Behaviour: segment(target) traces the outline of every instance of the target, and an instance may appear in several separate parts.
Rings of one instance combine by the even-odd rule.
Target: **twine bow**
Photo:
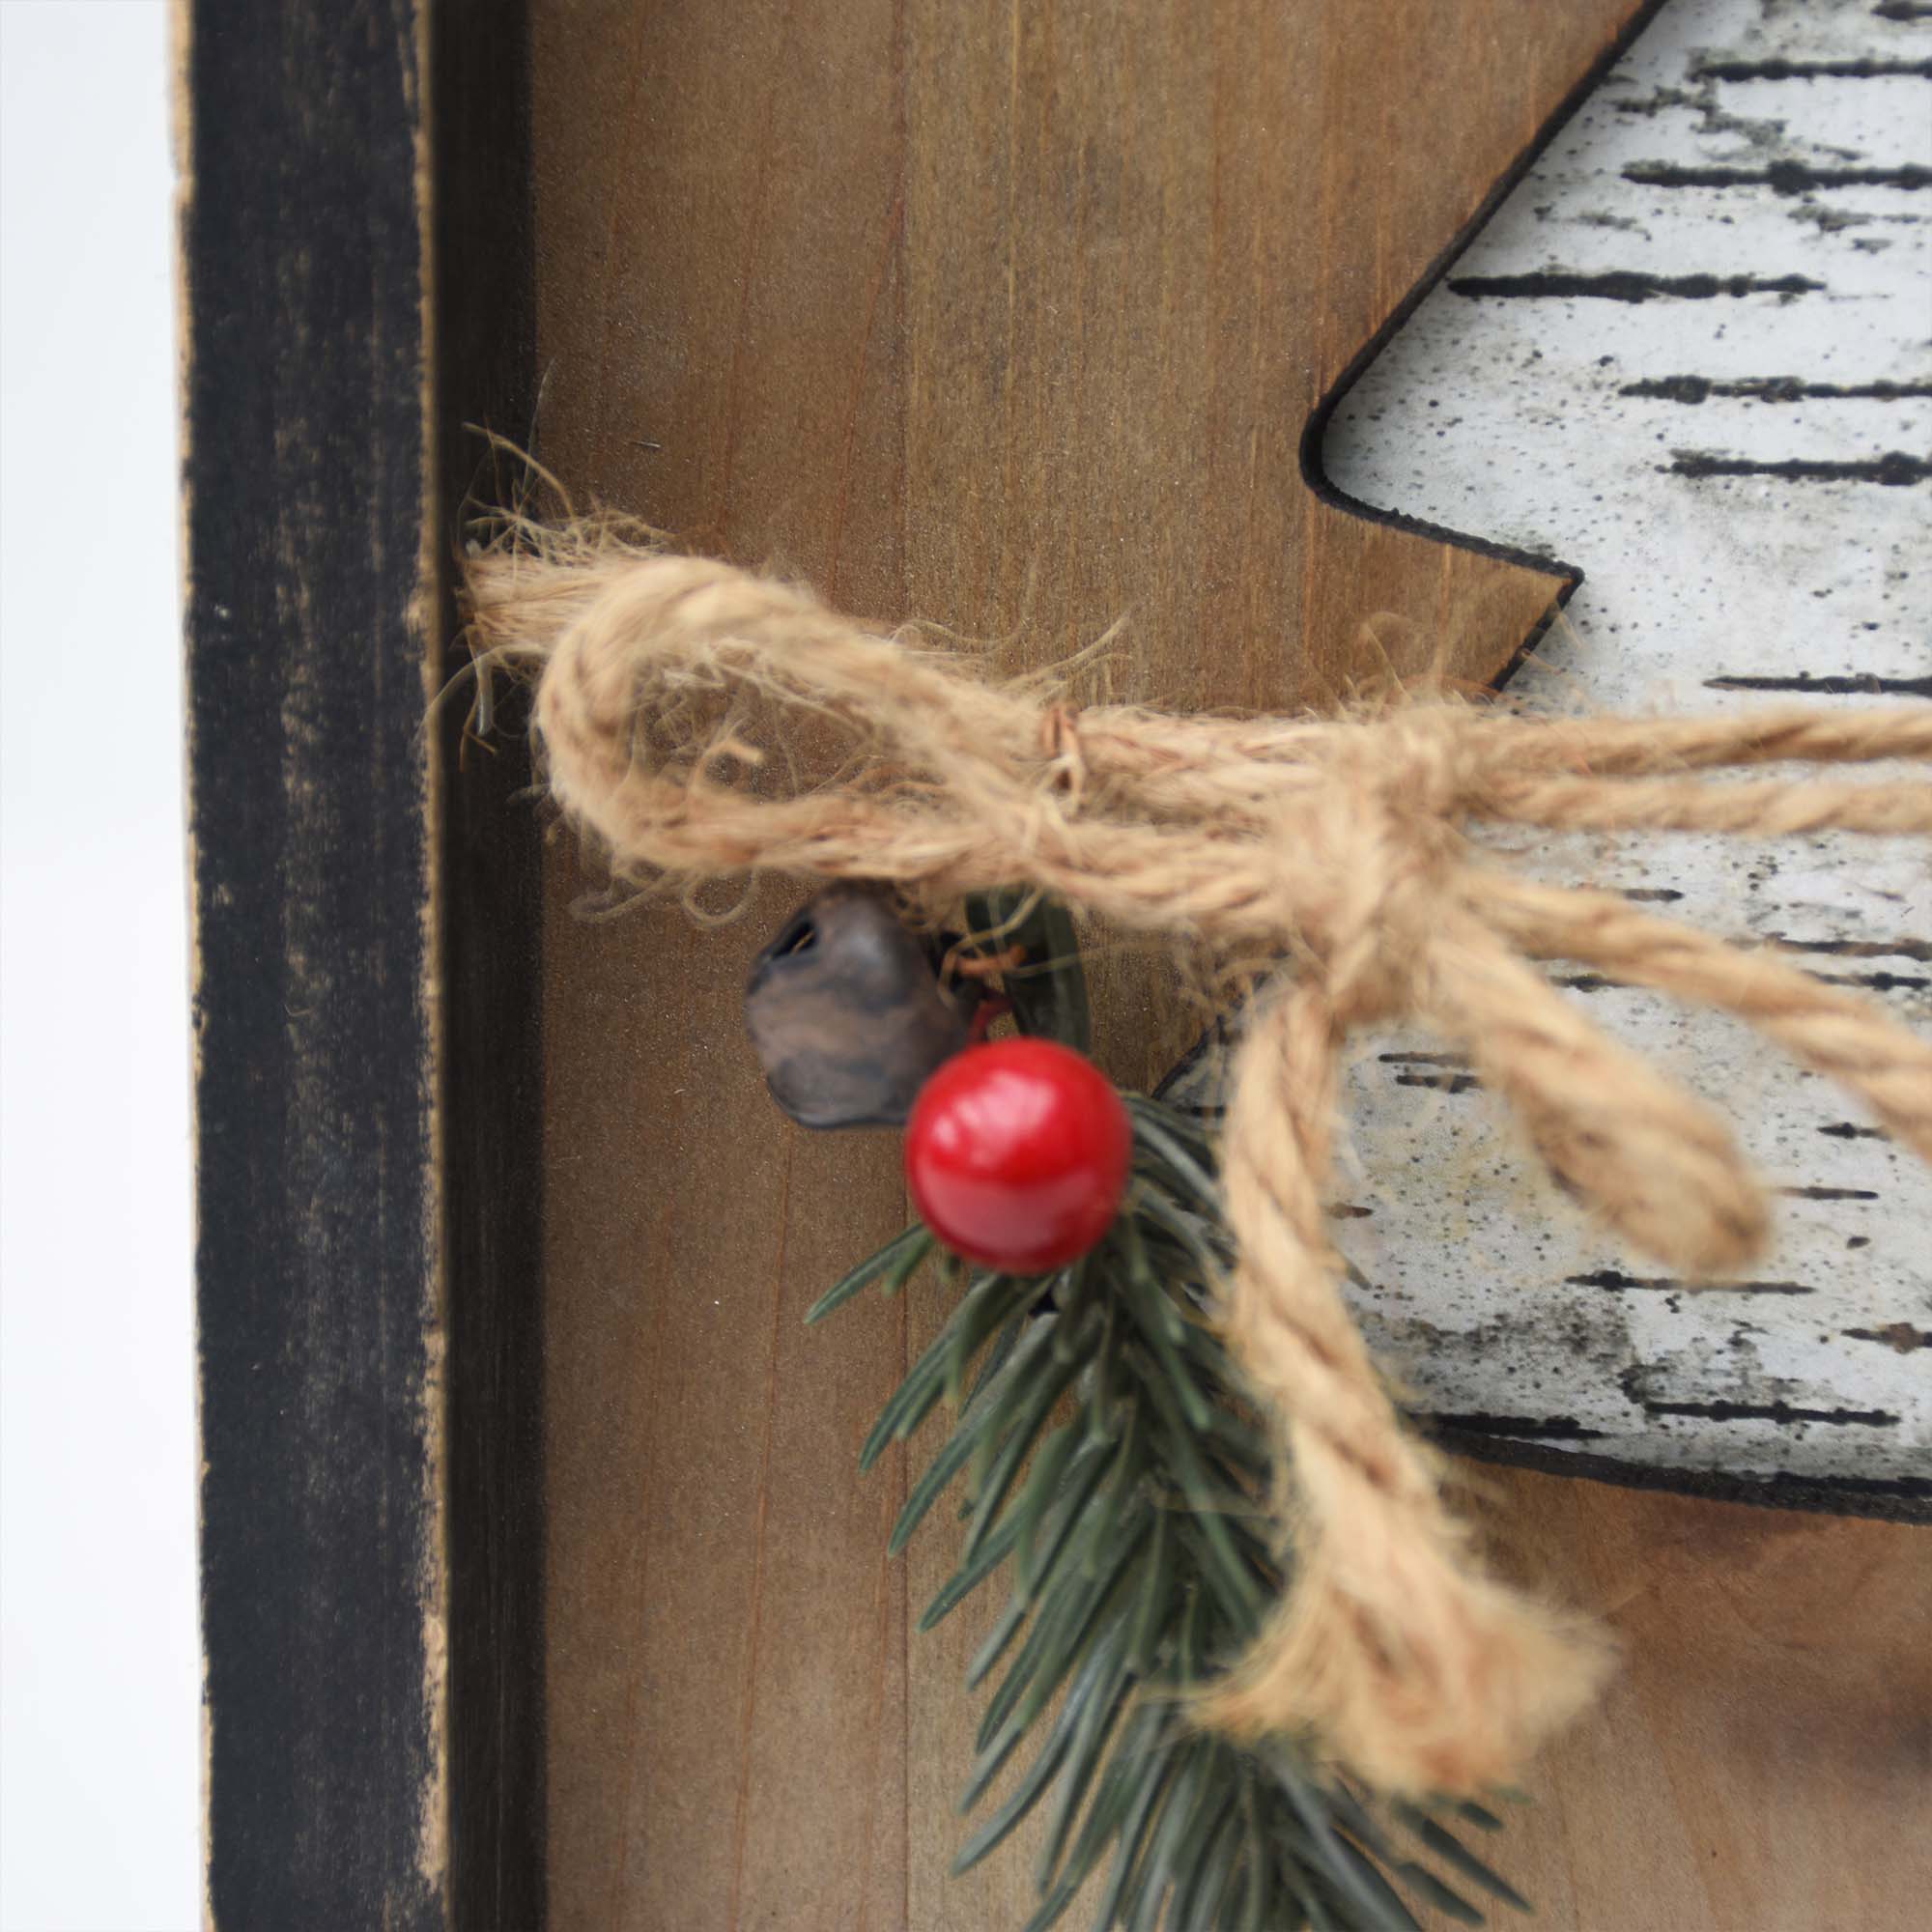
[[[1723,1122],[1678,1086],[1598,1030],[1531,963],[1559,958],[1743,1017],[1799,1061],[1854,1092],[1896,1140],[1932,1161],[1932,1049],[1875,1008],[1762,950],[1747,952],[1602,893],[1542,885],[1505,871],[1467,836],[1480,823],[1596,831],[1932,833],[1932,785],[1921,778],[1709,780],[1719,768],[1932,758],[1932,710],[1781,708],[1706,720],[1536,720],[1465,704],[1416,703],[1337,720],[1183,718],[1120,705],[1070,711],[1029,683],[988,683],[966,661],[915,636],[884,637],[835,614],[802,589],[658,549],[607,525],[530,527],[471,560],[468,596],[477,650],[538,676],[534,714],[552,793],[603,842],[619,873],[694,883],[767,869],[824,879],[890,879],[938,911],[973,892],[1031,884],[1130,930],[1207,939],[1230,954],[1284,956],[1295,969],[1256,1003],[1234,1066],[1223,1159],[1227,1209],[1238,1255],[1220,1319],[1278,1434],[1297,1527],[1292,1588],[1253,1652],[1204,1699],[1205,1718],[1240,1736],[1297,1729],[1384,1790],[1466,1792],[1506,1777],[1546,1732],[1587,1699],[1604,1666],[1599,1640],[1489,1573],[1443,1499],[1438,1457],[1405,1428],[1347,1311],[1323,1209],[1344,1043],[1360,1027],[1415,1020],[1458,1044],[1562,1184],[1631,1242],[1693,1276],[1738,1269],[1766,1238],[1765,1201]]]

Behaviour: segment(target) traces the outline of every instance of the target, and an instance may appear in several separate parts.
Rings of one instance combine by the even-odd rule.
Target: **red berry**
[[[972,1262],[1018,1274],[1045,1273],[1085,1254],[1104,1236],[1120,1208],[1131,1162],[1131,1128],[1125,1106],[1105,1076],[1085,1056],[1046,1038],[1019,1037],[971,1047],[944,1063],[922,1088],[911,1112],[905,1143],[906,1177],[918,1212],[943,1244]]]

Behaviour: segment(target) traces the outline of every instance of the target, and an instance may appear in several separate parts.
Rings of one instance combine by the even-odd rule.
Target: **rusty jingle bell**
[[[967,1044],[980,989],[969,980],[942,986],[934,949],[906,926],[886,891],[843,883],[819,893],[801,908],[756,958],[745,995],[748,1029],[775,1101],[796,1122],[812,1128],[902,1124],[929,1074]]]

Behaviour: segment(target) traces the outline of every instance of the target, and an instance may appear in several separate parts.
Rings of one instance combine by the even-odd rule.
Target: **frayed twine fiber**
[[[1932,709],[1772,710],[1706,720],[1537,720],[1466,704],[1416,701],[1336,720],[1182,718],[1126,706],[1068,710],[1033,684],[996,684],[917,635],[882,636],[831,612],[803,589],[660,549],[615,525],[521,526],[469,565],[469,611],[477,651],[536,677],[535,722],[551,790],[626,875],[697,882],[767,869],[819,879],[890,879],[936,912],[972,892],[1030,884],[1126,928],[1293,962],[1255,1007],[1235,1065],[1224,1150],[1225,1195],[1239,1259],[1220,1317],[1279,1434],[1295,1531],[1291,1591],[1252,1653],[1203,1700],[1206,1719],[1239,1737],[1293,1729],[1386,1791],[1465,1793],[1506,1779],[1539,1740],[1587,1701],[1605,1667],[1601,1641],[1489,1573],[1442,1497],[1440,1460],[1405,1428],[1346,1309],[1324,1214],[1342,1048],[1355,1029],[1416,1020],[1453,1040],[1510,1108],[1554,1177],[1627,1239],[1685,1274],[1719,1275],[1744,1265],[1767,1236],[1765,1201],[1724,1124],[1691,1095],[1596,1029],[1530,962],[1557,957],[1736,1014],[1859,1096],[1898,1142],[1932,1159],[1932,1049],[1871,1006],[1761,951],[1746,952],[1603,895],[1515,878],[1468,841],[1473,823],[1618,831],[1932,833],[1932,784],[1920,779],[1709,781],[1718,768],[1932,758]]]

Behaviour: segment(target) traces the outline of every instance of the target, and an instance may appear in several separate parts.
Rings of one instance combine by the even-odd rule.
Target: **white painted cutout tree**
[[[1608,75],[1336,412],[1324,454],[1332,481],[1357,499],[1579,565],[1587,580],[1513,686],[1538,708],[1715,710],[1794,692],[1833,706],[1932,699],[1932,558],[1926,544],[1932,432],[1932,9],[1846,0],[1672,0]],[[1780,1200],[1776,1246],[1748,1282],[1693,1290],[1615,1250],[1530,1177],[1469,1076],[1424,1038],[1378,1039],[1351,1073],[1354,1183],[1343,1241],[1372,1285],[1356,1301],[1371,1339],[1423,1406],[1469,1431],[1646,1467],[1754,1480],[1774,1494],[1912,1508],[1932,1496],[1932,1178],[1810,1077],[1725,1020],[1575,974],[1568,986],[1605,1025],[1725,1107]],[[1758,843],[1689,837],[1548,840],[1532,867],[1647,898],[1714,930],[1796,945],[1812,970],[1881,999],[1910,1025],[1932,1026],[1932,886],[1921,845],[1834,837]]]

